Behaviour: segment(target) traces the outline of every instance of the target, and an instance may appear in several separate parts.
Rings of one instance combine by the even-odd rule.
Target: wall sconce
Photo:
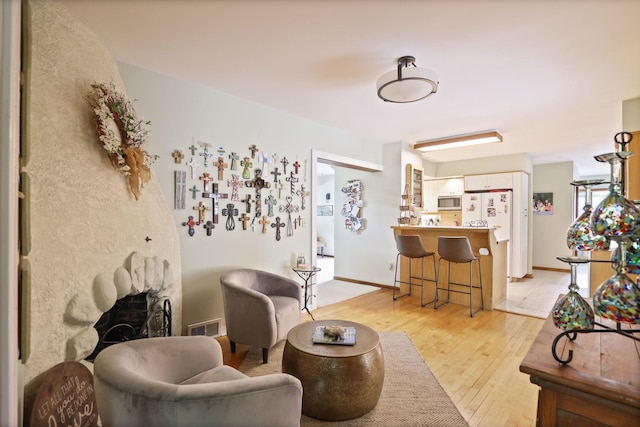
[[[480,144],[502,142],[503,139],[501,134],[497,131],[488,131],[486,132],[455,136],[418,142],[414,145],[414,149],[425,152],[445,149],[462,147]]]

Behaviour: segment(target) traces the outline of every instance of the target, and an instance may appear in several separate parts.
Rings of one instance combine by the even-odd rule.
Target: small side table
[[[308,307],[308,302],[309,296],[311,296],[308,292],[309,284],[309,280],[318,272],[322,270],[319,267],[312,266],[308,267],[292,267],[293,271],[297,273],[299,277],[303,279],[304,283],[304,304],[302,310],[306,310],[313,320],[315,320]]]

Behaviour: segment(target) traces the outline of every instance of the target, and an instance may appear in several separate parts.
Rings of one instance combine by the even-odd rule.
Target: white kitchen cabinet
[[[501,190],[513,189],[513,173],[509,172],[507,173],[501,173],[481,175],[469,175],[464,177],[464,191],[469,192],[478,191]]]
[[[441,184],[440,191],[439,195],[460,195],[464,193],[464,180],[461,176],[460,178],[452,178],[441,180]]]
[[[464,190],[464,179],[461,177],[454,177],[450,178],[441,178],[425,180],[424,193],[425,212],[438,212],[438,203],[437,205],[438,196],[459,195],[463,194]]]
[[[437,212],[438,208],[437,203],[437,199],[439,195],[440,187],[440,180],[426,180],[425,182],[424,191],[425,189],[424,198],[425,206],[424,210],[427,212]]]

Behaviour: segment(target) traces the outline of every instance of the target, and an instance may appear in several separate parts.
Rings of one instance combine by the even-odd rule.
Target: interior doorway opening
[[[336,227],[343,223],[340,216],[341,198],[335,180],[335,167],[372,172],[379,172],[383,170],[383,166],[329,153],[312,150],[311,174],[312,178],[311,223],[311,264],[322,267],[318,264],[323,264],[326,269],[318,273],[314,278],[314,285],[325,282],[332,281],[334,276],[335,258],[340,256],[340,250],[334,246]],[[313,292],[310,307],[317,308],[317,294]],[[319,238],[323,241],[322,246],[318,245]]]

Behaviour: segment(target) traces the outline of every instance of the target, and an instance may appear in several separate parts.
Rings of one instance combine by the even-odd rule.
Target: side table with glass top
[[[304,282],[304,301],[302,309],[304,311],[305,309],[315,322],[315,319],[310,311],[308,307],[308,301],[311,296],[311,294],[308,289],[310,288],[309,280],[318,272],[322,270],[318,267],[314,266],[298,266],[292,268],[297,274]]]

